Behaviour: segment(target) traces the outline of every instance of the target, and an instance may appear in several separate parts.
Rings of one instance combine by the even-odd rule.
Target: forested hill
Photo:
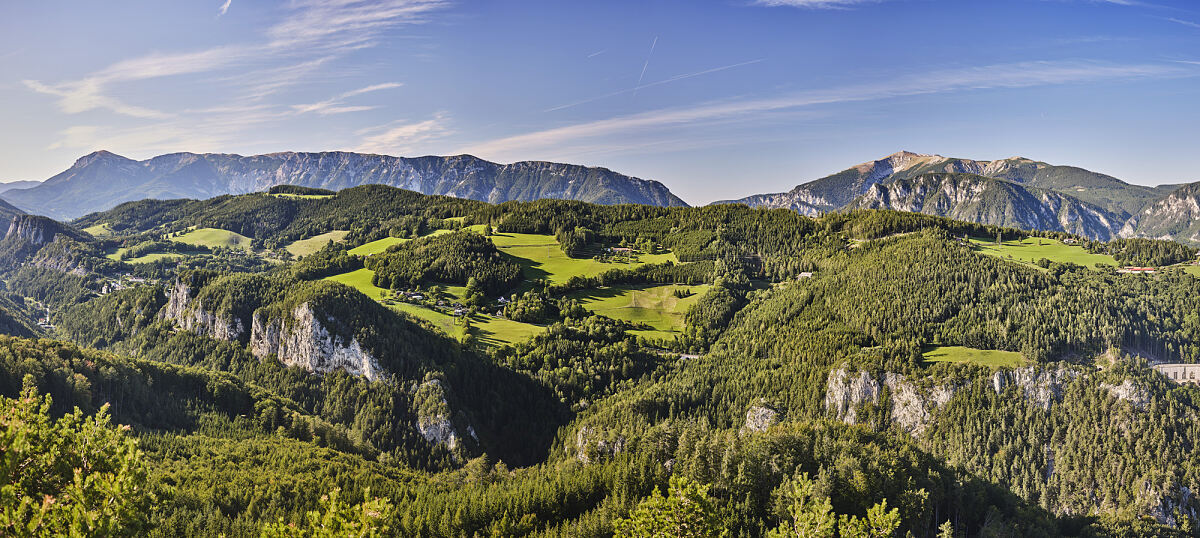
[[[1163,362],[1200,363],[1200,272],[1194,247],[1141,237],[1096,241],[1064,231],[1033,231],[884,209],[852,209],[809,218],[793,210],[724,205],[690,208],[545,199],[497,204],[368,184],[338,191],[293,186],[200,200],[138,200],[67,223],[22,215],[0,263],[0,360],[0,417],[22,417],[6,424],[16,468],[37,468],[45,480],[0,483],[21,517],[0,516],[0,536],[32,521],[47,535],[66,534],[81,521],[135,536],[317,535],[320,529],[355,522],[382,536],[940,536],[1189,536],[1200,532],[1200,387],[1169,379],[1151,366]],[[955,201],[941,196],[947,187],[1051,196],[1037,187],[970,174],[921,174],[872,189],[923,207]],[[1025,226],[1015,208],[961,204],[955,211],[998,212]],[[111,501],[84,505],[78,488]],[[1077,200],[1063,211],[1099,208]]]
[[[659,182],[630,177],[602,168],[533,161],[498,164],[467,155],[408,158],[344,152],[298,153],[289,152],[250,156],[227,154],[172,153],[137,162],[102,150],[82,157],[69,169],[33,187],[4,192],[4,199],[28,211],[66,220],[110,208],[127,201],[149,198],[208,198],[223,194],[239,194],[262,191],[279,184],[335,189],[371,184],[384,184],[429,194],[439,194],[498,203],[510,200],[532,200],[542,198],[572,199],[603,204],[633,203],[664,206],[687,205]]]

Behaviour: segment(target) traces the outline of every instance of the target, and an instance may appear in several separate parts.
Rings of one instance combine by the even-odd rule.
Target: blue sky
[[[297,0],[289,2],[230,0],[175,2],[114,0],[103,2],[7,2],[0,32],[0,181],[49,178],[89,151],[107,149],[136,159],[176,151],[253,154],[277,151],[353,150],[406,156],[469,153],[495,161],[549,160],[604,166],[628,174],[661,181],[691,204],[776,191],[900,150],[984,159],[1022,156],[1097,170],[1143,185],[1200,180],[1194,163],[1200,146],[1200,3],[1147,0],[841,0],[607,1]]]

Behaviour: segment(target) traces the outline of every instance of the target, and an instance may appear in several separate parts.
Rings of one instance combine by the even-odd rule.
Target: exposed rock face
[[[1147,206],[1128,221],[1120,231],[1121,237],[1137,237],[1171,239],[1193,243],[1200,243],[1200,183],[1193,183],[1179,188],[1161,199]]]
[[[618,454],[624,451],[626,444],[626,440],[622,435],[612,440],[603,438],[595,439],[600,436],[588,426],[583,426],[577,430],[574,446],[575,458],[582,463],[587,464],[602,458]],[[566,451],[570,452],[571,446]]]
[[[743,430],[754,432],[759,432],[767,430],[771,425],[776,424],[779,420],[779,414],[776,410],[766,406],[760,405],[754,405],[748,409]]]
[[[1048,410],[1052,404],[1060,400],[1064,384],[1081,374],[1077,371],[1062,365],[1056,365],[1042,368],[1032,366],[1020,368],[1010,371],[999,371],[992,375],[992,385],[995,392],[1000,393],[1010,386],[1014,386],[1033,404]]]
[[[298,366],[313,373],[325,373],[341,369],[352,375],[361,376],[373,381],[382,378],[385,374],[374,357],[361,346],[357,339],[352,338],[347,341],[330,333],[321,323],[308,303],[297,305],[290,313],[290,319],[268,319],[259,311],[253,317],[250,339],[250,350],[257,358],[264,359],[272,355],[287,366]]]
[[[239,341],[245,333],[245,328],[242,321],[225,319],[210,310],[206,310],[201,301],[193,299],[197,290],[193,290],[183,282],[176,281],[167,294],[167,303],[160,315],[165,319],[173,321],[182,329],[219,339],[234,342]]]
[[[224,194],[240,194],[262,191],[281,183],[336,190],[367,184],[382,184],[429,194],[439,194],[498,203],[510,200],[532,200],[542,198],[572,199],[604,204],[633,203],[663,206],[683,206],[687,205],[659,182],[639,179],[601,168],[535,161],[498,164],[467,155],[409,158],[342,152],[300,153],[289,152],[252,156],[181,153],[164,155],[138,162],[102,150],[81,158],[71,168],[34,187],[7,192],[5,197],[18,207],[59,218],[75,218],[91,212],[109,209],[123,202],[148,198],[208,198]]]
[[[1150,396],[1148,391],[1143,387],[1139,386],[1131,380],[1127,379],[1118,385],[1103,383],[1099,386],[1105,390],[1116,399],[1129,402],[1135,409],[1141,409],[1150,403]]]
[[[1165,195],[1161,189],[1129,184],[1111,176],[1076,167],[1054,165],[1020,157],[988,161],[903,152],[866,162],[828,176],[801,184],[787,192],[756,195],[717,203],[741,203],[754,207],[791,209],[809,216],[855,207],[886,208],[940,215],[970,221],[1043,230],[1069,231],[1099,239],[1109,239],[1119,232],[1124,236],[1162,237],[1157,225],[1140,226],[1136,220],[1129,226],[1125,221]],[[1190,202],[1182,196],[1167,209],[1150,211],[1171,215],[1185,231],[1171,233],[1178,240],[1200,241],[1200,224],[1193,195]],[[938,176],[970,175],[999,182],[984,190],[956,187],[947,192],[935,185],[915,186],[916,179],[927,175]],[[1159,221],[1148,213],[1138,219]],[[1005,215],[1005,205],[1013,205],[1015,210]]]
[[[1149,509],[1149,515],[1161,524],[1176,527],[1179,523],[1177,515],[1186,515],[1191,521],[1195,522],[1197,518],[1197,500],[1188,487],[1183,486],[1169,488],[1168,494],[1160,495],[1151,490],[1148,492],[1151,498],[1157,498],[1157,502]]]
[[[878,383],[865,370],[853,375],[844,368],[840,368],[830,373],[827,384],[827,391],[825,399],[826,410],[832,413],[839,419],[849,424],[855,424],[857,417],[857,407],[866,402],[877,402],[880,388]]]
[[[902,374],[885,373],[881,381],[875,379],[864,371],[851,373],[844,367],[831,372],[827,384],[825,404],[827,411],[846,423],[853,424],[857,421],[857,407],[866,403],[878,403],[882,388],[886,387],[891,396],[890,418],[895,424],[914,437],[922,436],[932,421],[932,413],[951,400],[958,387],[949,385],[935,387],[926,393],[909,381]]]
[[[960,220],[1032,230],[1063,231],[1103,240],[1112,239],[1122,225],[1123,217],[1061,193],[1019,185],[1008,181],[971,174],[926,174],[910,179],[900,179],[886,184],[880,183],[871,186],[865,193],[848,204],[848,209],[891,209],[947,217]]]
[[[417,400],[423,403],[424,409],[418,413],[417,428],[424,438],[432,444],[444,446],[452,451],[459,447],[460,437],[451,420],[451,413],[441,381],[436,378],[423,383],[417,390]],[[469,431],[473,435],[473,428]]]

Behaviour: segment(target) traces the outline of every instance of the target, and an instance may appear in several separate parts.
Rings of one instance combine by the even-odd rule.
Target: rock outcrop
[[[1052,404],[1060,400],[1064,385],[1071,380],[1078,376],[1080,372],[1060,364],[1055,366],[1043,367],[1030,366],[1007,371],[996,371],[990,380],[993,388],[998,394],[1010,387],[1014,387],[1021,392],[1029,402],[1042,408],[1048,410]]]
[[[419,385],[416,396],[418,404],[417,415],[417,429],[426,440],[435,445],[440,445],[452,450],[458,449],[460,442],[460,436],[452,421],[452,412],[443,387],[439,379],[431,379]]]
[[[765,405],[754,405],[749,408],[746,415],[743,431],[758,432],[765,431],[771,426],[779,422],[779,411]]]
[[[952,385],[944,385],[925,390],[912,383],[904,375],[893,373],[884,373],[881,379],[877,380],[865,371],[852,373],[846,368],[840,368],[831,372],[828,379],[825,401],[826,410],[840,420],[850,424],[856,423],[858,407],[867,403],[878,404],[882,390],[886,389],[891,397],[891,407],[889,415],[893,423],[914,437],[920,437],[931,423],[934,411],[949,402],[959,387]]]
[[[167,292],[167,303],[159,316],[174,322],[181,328],[198,334],[232,342],[238,341],[247,333],[241,320],[223,318],[214,311],[207,309],[195,296],[198,290],[194,290],[182,281],[176,281]]]
[[[326,373],[341,369],[352,375],[361,376],[373,381],[387,376],[376,359],[354,338],[348,339],[334,335],[321,323],[313,309],[307,302],[294,307],[287,319],[270,319],[262,312],[256,312],[253,318],[250,339],[250,350],[257,358],[264,359],[274,356],[282,363],[289,366],[297,366],[314,373]]]

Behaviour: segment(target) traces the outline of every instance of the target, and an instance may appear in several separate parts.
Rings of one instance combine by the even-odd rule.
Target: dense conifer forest
[[[1179,383],[1151,368],[1152,363],[1200,363],[1200,292],[1195,249],[1173,242],[1129,238],[1100,244],[1067,234],[1024,231],[891,211],[859,210],[816,217],[735,205],[673,208],[550,200],[489,204],[371,185],[336,192],[292,187],[206,200],[138,201],[68,223],[40,222],[50,233],[0,239],[0,435],[11,449],[0,453],[0,535],[256,536],[311,535],[313,525],[399,536],[1186,536],[1200,530],[1200,386]],[[1114,263],[1086,266],[1064,259],[1023,260],[979,248],[1020,238],[1110,257]],[[247,246],[190,244],[186,233],[213,228],[249,238]],[[339,231],[315,252],[294,256],[288,245]],[[1154,267],[1152,274],[1129,273],[1125,266]]]

